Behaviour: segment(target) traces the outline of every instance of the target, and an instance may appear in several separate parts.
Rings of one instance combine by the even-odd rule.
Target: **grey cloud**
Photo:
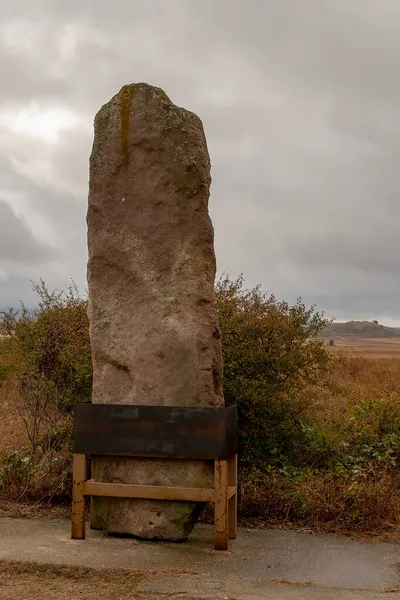
[[[5,201],[0,199],[0,254],[2,262],[20,262],[24,264],[48,262],[53,256],[53,251],[44,244],[34,238],[23,218],[15,215],[11,208]]]
[[[6,124],[0,125],[0,153],[7,184],[3,195],[9,203],[13,193],[18,193],[22,208],[40,220],[37,228],[45,248],[50,246],[58,252],[57,260],[35,268],[42,277],[61,286],[72,276],[83,286],[86,260],[85,222],[88,159],[92,140],[92,123],[95,112],[126,82],[144,80],[164,88],[174,102],[197,112],[204,121],[212,163],[213,186],[210,207],[215,227],[219,272],[244,273],[249,285],[262,284],[266,289],[291,302],[298,296],[339,318],[400,319],[400,271],[398,231],[400,218],[398,167],[400,160],[400,83],[398,79],[400,48],[400,4],[395,0],[248,0],[208,0],[188,2],[184,0],[121,0],[51,1],[5,0],[0,7],[0,51],[2,55],[0,97],[0,111],[11,108],[16,111],[33,104],[42,108],[59,107],[75,114],[79,118],[72,129],[61,132],[58,142],[52,145],[8,131]],[[7,293],[18,300],[25,288],[20,282],[26,275],[23,269],[8,284]]]
[[[85,292],[86,239],[85,201],[77,202],[72,196],[38,186],[28,179],[11,171],[6,164],[0,162],[2,176],[0,182],[1,193],[8,201],[0,201],[0,310],[6,307],[17,306],[21,300],[28,305],[32,305],[38,300],[33,291],[31,282],[37,282],[43,278],[50,289],[65,289],[74,278],[81,291]],[[25,214],[30,215],[33,209],[43,230],[41,242],[32,232],[33,225],[28,217],[24,218],[15,215],[9,205],[20,204],[20,198],[29,200],[25,206]],[[46,234],[47,229],[51,230],[51,241]],[[15,199],[14,190],[18,191],[19,196]]]

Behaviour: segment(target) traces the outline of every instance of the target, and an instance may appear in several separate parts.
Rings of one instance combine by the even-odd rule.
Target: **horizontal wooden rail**
[[[84,485],[84,495],[92,496],[139,499],[148,499],[181,501],[202,502],[215,502],[215,489],[211,488],[198,488],[178,487],[154,486],[130,484],[112,483],[96,482],[92,480],[87,480]],[[236,494],[237,490],[236,486],[229,486],[228,499],[232,498]]]
[[[85,483],[84,490],[84,495],[124,498],[152,499],[161,500],[201,502],[214,502],[214,489],[208,488],[167,487],[161,486],[138,485],[132,484],[111,483],[97,482],[89,480]]]

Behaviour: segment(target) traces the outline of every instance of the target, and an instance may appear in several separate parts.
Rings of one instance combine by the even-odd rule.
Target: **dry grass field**
[[[400,338],[366,338],[350,337],[351,336],[335,340],[335,345],[330,349],[333,351],[342,351],[351,356],[362,356],[370,358],[395,358],[400,359]]]

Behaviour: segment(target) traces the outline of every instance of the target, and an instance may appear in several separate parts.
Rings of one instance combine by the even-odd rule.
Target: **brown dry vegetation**
[[[28,441],[26,429],[17,413],[15,408],[17,395],[18,393],[13,385],[9,385],[5,386],[0,384],[0,454],[15,451],[25,446]]]
[[[400,338],[370,338],[372,339],[364,338],[349,337],[335,341],[335,346],[329,348],[334,352],[343,352],[350,356],[360,356],[374,358],[400,358]]]
[[[244,484],[242,491],[242,513],[251,522],[262,525],[272,521],[276,524],[306,524],[332,531],[355,534],[359,533],[400,541],[400,474],[397,468],[390,468],[389,462],[380,457],[366,465],[355,463],[349,473],[330,473],[314,470],[305,475],[292,478],[284,477],[275,472],[267,480],[263,477]],[[336,350],[334,366],[323,385],[309,386],[305,392],[306,411],[314,422],[318,422],[332,446],[345,443],[343,433],[353,426],[352,438],[365,437],[365,447],[376,437],[377,430],[384,420],[389,418],[391,408],[400,408],[400,359],[395,355],[389,358],[372,358],[369,354],[362,356]],[[398,440],[393,447],[392,457],[399,459]],[[365,414],[357,420],[360,406],[365,406]],[[382,448],[383,455],[386,449]]]

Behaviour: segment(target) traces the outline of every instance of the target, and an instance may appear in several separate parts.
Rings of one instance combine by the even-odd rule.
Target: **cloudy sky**
[[[1,0],[0,13],[0,307],[33,301],[30,279],[44,278],[50,287],[66,287],[72,277],[84,291],[86,262],[86,209],[93,116],[126,83],[144,81],[162,87],[174,102],[197,113],[204,122],[212,164],[213,181],[210,208],[215,228],[218,269],[234,276],[242,271],[249,285],[262,284],[265,290],[291,302],[299,296],[337,319],[374,319],[400,327],[400,1],[394,0],[167,0]]]

